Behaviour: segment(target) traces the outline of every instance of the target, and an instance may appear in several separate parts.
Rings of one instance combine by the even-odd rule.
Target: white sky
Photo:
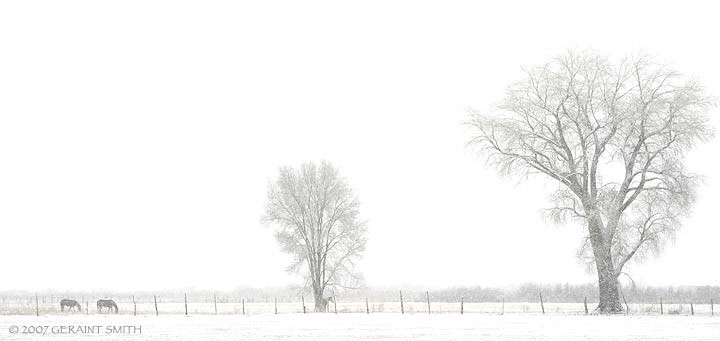
[[[358,192],[369,227],[369,243],[362,267],[369,286],[406,286],[504,285],[525,282],[594,282],[575,258],[581,235],[579,226],[558,227],[544,223],[541,212],[551,186],[500,178],[466,148],[465,108],[487,109],[501,98],[506,85],[520,76],[520,66],[541,63],[568,48],[592,48],[613,56],[644,50],[668,60],[685,73],[697,76],[713,94],[720,95],[720,50],[717,44],[717,8],[686,1],[681,5],[657,2],[527,3],[504,1],[499,5],[447,1],[303,2],[120,1],[112,2],[4,1],[0,7],[0,289],[152,289],[188,287],[222,289],[244,286],[277,286],[294,283],[294,278],[283,273],[288,257],[280,253],[270,231],[259,223],[268,182],[280,166],[325,158],[336,164]],[[628,269],[643,284],[720,284],[717,209],[720,198],[718,139],[692,152],[689,168],[708,177],[693,216],[663,256]]]

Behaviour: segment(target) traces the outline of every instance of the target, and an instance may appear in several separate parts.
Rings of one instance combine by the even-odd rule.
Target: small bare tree
[[[320,163],[304,163],[298,170],[288,166],[280,168],[278,179],[269,186],[263,222],[275,227],[275,235],[284,252],[293,255],[294,260],[288,270],[292,272],[302,272],[305,276],[305,287],[313,292],[315,303],[315,311],[324,313],[327,309],[327,300],[324,295],[326,288],[355,288],[361,283],[361,277],[354,266],[364,251],[366,243],[366,224],[359,219],[359,200],[350,187],[347,180],[339,175],[338,170],[328,162],[324,161]]]
[[[686,170],[683,163],[684,155],[694,144],[711,138],[713,133],[706,114],[714,104],[696,81],[683,77],[679,73],[644,56],[624,59],[615,64],[593,52],[568,52],[546,64],[526,70],[526,77],[510,86],[496,112],[486,116],[471,110],[469,123],[473,134],[469,144],[477,148],[501,173],[518,175],[541,174],[558,183],[558,189],[551,197],[553,204],[550,215],[560,221],[569,219],[581,222],[587,232],[581,253],[597,271],[599,288],[599,313],[613,313],[622,311],[618,289],[618,278],[629,261],[660,250],[665,241],[672,238],[693,203],[698,177]]]

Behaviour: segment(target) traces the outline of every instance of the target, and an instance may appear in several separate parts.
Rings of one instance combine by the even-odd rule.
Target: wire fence
[[[0,296],[0,315],[13,315],[112,314],[116,312],[105,308],[98,310],[97,299],[112,299],[118,306],[118,314],[143,316],[152,315],[238,315],[315,313],[314,300],[303,297],[240,297],[217,295],[195,295],[189,293],[180,295],[169,295],[165,297],[158,295],[125,295],[85,296],[75,297],[64,295]],[[488,302],[466,302],[463,296],[454,301],[433,301],[431,292],[426,292],[426,300],[422,301],[415,300],[406,301],[400,292],[397,300],[389,301],[383,299],[375,300],[371,297],[360,300],[354,297],[346,300],[339,296],[329,302],[325,313],[336,314],[352,313],[447,314],[559,314],[580,315],[593,313],[597,303],[586,299],[582,302],[547,302],[547,298],[540,293],[536,302],[505,302],[504,300]],[[716,308],[714,299],[709,298],[703,302],[696,301],[690,302],[667,301],[649,302],[623,302],[624,313],[631,315],[687,315],[714,316]],[[61,299],[71,299],[79,302],[80,308],[61,307],[60,303]]]

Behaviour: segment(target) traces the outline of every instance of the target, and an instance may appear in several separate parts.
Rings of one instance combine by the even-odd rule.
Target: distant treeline
[[[463,287],[432,291],[431,295],[435,301],[457,301],[459,297],[463,297],[466,302],[487,302],[504,300],[510,302],[534,302],[539,300],[539,293],[542,292],[543,298],[546,302],[568,303],[581,302],[586,298],[591,302],[597,302],[598,289],[596,284],[564,284],[544,285],[528,283],[516,287],[507,289],[480,287]],[[662,298],[663,302],[672,303],[706,302],[710,299],[720,299],[720,286],[684,286],[676,287],[672,286],[662,287],[640,286],[622,286],[621,292],[629,303],[652,303],[657,302]],[[412,293],[412,298],[421,300],[423,293]]]
[[[476,286],[428,290],[433,301],[440,302],[458,302],[462,296],[464,302],[499,302],[503,299],[507,302],[534,302],[539,300],[539,295],[541,291],[545,302],[568,303],[582,302],[587,296],[588,302],[597,302],[598,289],[596,284],[541,284],[527,283],[518,286],[506,288],[500,288]],[[640,286],[623,286],[621,290],[628,303],[656,303],[662,298],[663,302],[674,303],[706,302],[711,299],[718,301],[720,297],[720,286],[672,286],[662,287]],[[373,289],[346,292],[342,294],[343,299],[356,300],[360,301],[367,297],[377,300],[388,301],[399,301],[399,290]],[[407,301],[426,301],[426,291],[415,289],[403,290],[403,298]]]
[[[195,290],[196,289],[149,292],[145,291],[130,292],[94,291],[42,291],[37,294],[44,300],[63,297],[78,298],[113,298],[121,300],[131,300],[132,296],[140,300],[152,300],[155,295],[159,302],[181,302],[185,294],[194,301],[212,302],[216,297],[218,303],[239,302],[244,299],[247,303],[280,302],[297,302],[304,296],[306,300],[312,300],[312,295],[298,288],[285,287],[283,288],[243,288],[230,291]],[[518,286],[502,288],[475,286],[428,290],[433,302],[459,302],[461,297],[466,302],[499,302],[503,299],[507,302],[537,302],[541,291],[545,302],[569,303],[582,302],[587,296],[588,302],[597,302],[597,284],[541,284],[527,283]],[[717,303],[720,298],[720,286],[668,286],[664,287],[646,286],[632,286],[624,285],[621,290],[628,303],[655,303],[661,299],[667,303],[688,303],[692,302],[703,303],[713,298]],[[372,301],[394,302],[399,300],[400,289],[405,301],[426,301],[426,291],[415,287],[411,289],[367,288],[338,292],[334,293],[339,301],[363,301],[367,298]],[[33,298],[36,292],[19,291],[0,291],[0,302],[18,298]],[[327,292],[325,296],[333,296],[332,292]]]

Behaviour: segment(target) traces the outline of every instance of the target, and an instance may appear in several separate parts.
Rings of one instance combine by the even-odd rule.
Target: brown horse
[[[68,311],[73,311],[73,309],[76,309],[76,311],[80,311],[82,310],[81,306],[76,300],[66,299],[62,299],[60,302],[61,307],[61,311],[64,311],[65,307],[68,307]]]
[[[112,312],[113,308],[116,315],[118,312],[118,307],[116,303],[111,299],[106,299],[108,300],[98,300],[97,303],[97,308],[100,313],[102,313],[102,308],[107,308],[108,312]]]

